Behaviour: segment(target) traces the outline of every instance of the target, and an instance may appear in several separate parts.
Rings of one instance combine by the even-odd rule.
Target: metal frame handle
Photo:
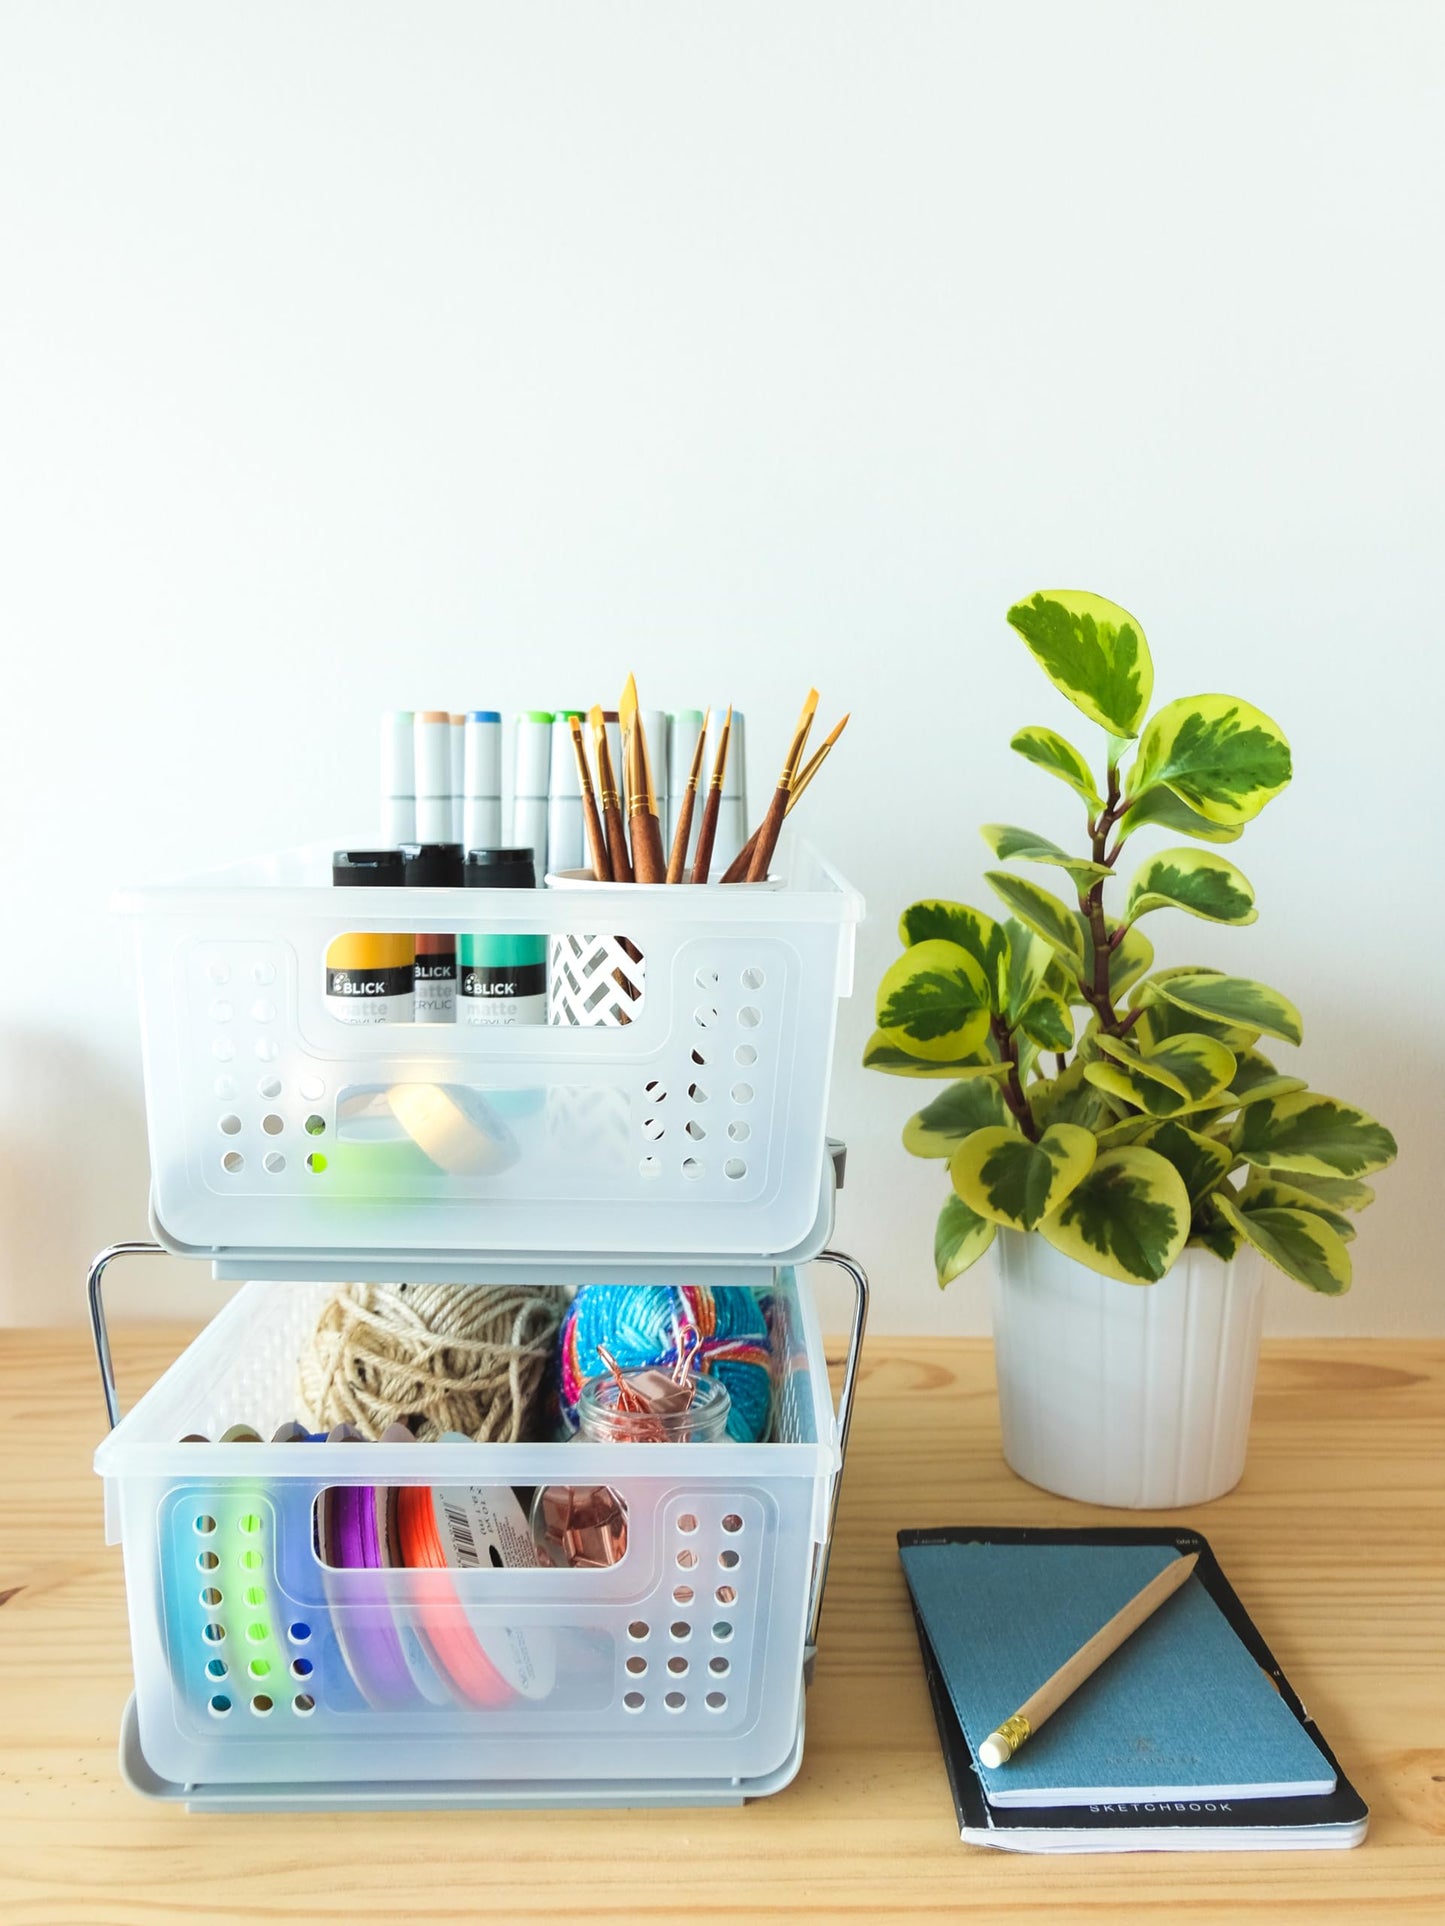
[[[164,1254],[163,1246],[153,1242],[136,1240],[118,1243],[108,1247],[97,1255],[90,1266],[87,1281],[87,1297],[90,1321],[110,1428],[115,1429],[121,1415],[102,1292],[104,1274],[112,1261],[121,1256],[137,1254]]]
[[[854,1404],[861,1350],[866,1330],[870,1293],[866,1273],[853,1257],[832,1249],[821,1252],[816,1262],[831,1264],[844,1271],[853,1283],[855,1295],[854,1312],[837,1408],[840,1461],[831,1492],[826,1536],[816,1555],[807,1623],[804,1669],[805,1679],[811,1681],[816,1652],[818,1629],[834,1536]]]

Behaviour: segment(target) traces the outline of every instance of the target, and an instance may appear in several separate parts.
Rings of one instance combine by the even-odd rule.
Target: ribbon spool
[[[411,1667],[407,1663],[385,1585],[354,1576],[385,1569],[376,1512],[377,1494],[371,1486],[333,1486],[323,1494],[321,1561],[328,1568],[326,1590],[337,1641],[348,1670],[367,1703],[377,1710],[397,1710],[413,1704],[417,1695]]]
[[[483,1651],[465,1618],[455,1588],[447,1575],[450,1564],[437,1527],[432,1489],[424,1486],[406,1486],[395,1492],[395,1516],[402,1561],[416,1575],[412,1582],[417,1622],[432,1656],[464,1700],[481,1707],[496,1708],[511,1703],[517,1695]]]

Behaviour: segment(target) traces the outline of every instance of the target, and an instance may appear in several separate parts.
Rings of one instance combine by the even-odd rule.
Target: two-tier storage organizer
[[[801,1758],[803,1715],[866,1310],[867,1281],[853,1260],[826,1249],[842,1156],[824,1132],[838,999],[849,993],[860,898],[805,842],[784,838],[771,887],[506,891],[333,889],[327,849],[298,852],[127,896],[138,940],[154,1240],[113,1246],[91,1266],[89,1302],[112,1430],[97,1451],[109,1542],[123,1543],[135,1679],[120,1746],[123,1772],[140,1791],[207,1809],[738,1802],[788,1784]],[[243,1421],[266,1436],[296,1413],[296,1360],[332,1283],[418,1281],[754,1285],[765,1298],[773,1336],[773,1422],[767,1443],[200,1443]],[[337,935],[351,930],[544,935],[576,964],[623,938],[637,978],[625,1025],[350,1025],[326,1005],[325,953]],[[348,1570],[323,1563],[311,1526],[318,1495],[330,1487],[531,1487],[609,1485],[627,1506],[626,1554],[609,1569]],[[120,1418],[102,1300],[103,1275],[118,1254],[159,1249],[208,1261],[215,1276],[247,1285],[124,1419]],[[835,1412],[806,1262],[841,1266],[857,1295],[842,1389]],[[500,1663],[507,1692],[469,1693],[436,1659],[438,1647],[472,1638]]]

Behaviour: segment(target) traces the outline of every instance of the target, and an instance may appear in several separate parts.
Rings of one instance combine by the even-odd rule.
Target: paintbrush
[[[695,746],[688,778],[681,797],[673,844],[668,863],[666,881],[670,884],[681,883],[690,839],[696,796],[710,715],[709,709],[703,717]]]
[[[707,884],[720,809],[728,755],[733,708],[729,705],[719,739],[699,832],[691,879],[693,884]]]
[[[613,769],[604,713],[597,704],[589,710],[588,719],[593,732],[594,746],[598,769],[598,794],[605,823],[611,880],[630,884],[634,879],[630,862],[617,778]]]
[[[850,714],[845,715],[798,775],[788,799],[786,814],[790,814],[848,723]],[[721,880],[729,883],[745,880],[760,833],[760,829],[753,832],[728,868]]]
[[[640,884],[659,884],[665,881],[666,868],[644,727],[639,713],[635,676],[629,675],[618,709],[623,735],[623,754],[627,787],[627,812],[635,879]]]
[[[611,882],[612,874],[603,827],[594,794],[579,717],[570,716],[570,730],[578,771],[584,820],[594,877],[597,882]]]
[[[818,692],[811,688],[800,713],[799,721],[776,786],[757,834],[755,845],[746,874],[747,882],[758,882],[766,879],[818,702]]]

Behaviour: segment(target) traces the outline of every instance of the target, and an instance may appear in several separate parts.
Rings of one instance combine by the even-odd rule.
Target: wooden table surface
[[[967,1522],[1077,1524],[1125,1518],[1054,1499],[1017,1480],[1001,1463],[989,1346],[984,1341],[869,1340],[798,1780],[783,1794],[736,1811],[200,1817],[140,1800],[117,1777],[116,1736],[130,1682],[120,1551],[103,1546],[100,1486],[89,1469],[102,1411],[89,1341],[79,1333],[0,1331],[0,1918],[9,1926],[275,1926],[349,1926],[358,1921],[719,1921],[955,1919],[968,1907],[983,1917],[1112,1922],[1280,1917],[1306,1922],[1445,1918],[1445,1342],[1347,1341],[1267,1345],[1247,1474],[1235,1494],[1189,1513],[1137,1515],[1202,1528],[1275,1653],[1373,1809],[1370,1839],[1355,1852],[1188,1854],[1041,1859],[960,1845],[894,1546],[898,1526]],[[133,1392],[160,1373],[188,1334],[155,1325],[117,1339],[119,1382]]]

